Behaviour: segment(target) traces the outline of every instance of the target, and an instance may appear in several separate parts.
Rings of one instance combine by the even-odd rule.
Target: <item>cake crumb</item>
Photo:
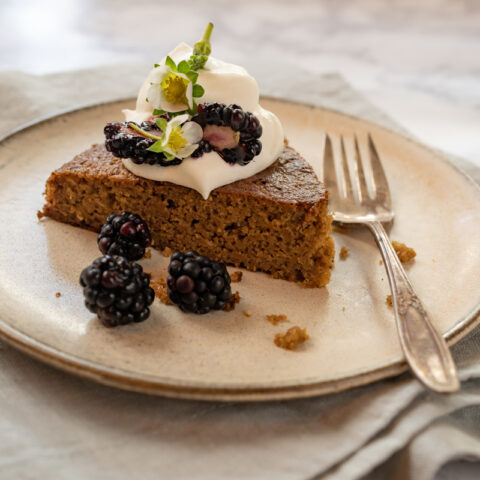
[[[271,323],[271,324],[276,325],[280,322],[286,321],[287,320],[287,316],[284,314],[278,314],[280,315],[274,314],[270,314],[272,315],[266,315],[267,320]]]
[[[379,265],[383,265],[383,261],[381,258],[379,261]]]
[[[392,295],[387,295],[386,300],[387,305],[390,307],[392,307]]]
[[[244,312],[243,310],[243,315],[246,317],[251,317],[251,312],[249,310],[245,310]]]
[[[243,272],[239,271],[234,271],[230,276],[232,284],[233,283],[237,283],[241,281],[243,276]]]
[[[231,296],[229,300],[227,301],[223,310],[229,312],[235,309],[235,305],[239,303],[240,301],[240,295],[238,291],[231,295]]]
[[[409,247],[402,243],[396,241],[392,241],[392,245],[401,263],[405,263],[413,259],[416,255],[416,253],[414,249]]]
[[[340,251],[339,253],[339,257],[341,260],[345,260],[349,255],[350,250],[347,247],[343,246],[342,246]]]
[[[150,259],[152,257],[152,253],[150,248],[146,250],[143,258],[146,259]]]
[[[165,247],[161,252],[161,254],[165,257],[170,257],[174,252],[171,248],[167,247]]]
[[[45,215],[43,211],[38,210],[37,212],[37,216],[38,220],[41,220],[44,216],[45,218]]]
[[[347,227],[337,225],[333,225],[332,228],[333,231],[338,233],[347,234],[349,233],[350,229]]]
[[[310,338],[305,329],[303,329],[298,326],[294,326],[287,330],[287,332],[282,334],[283,333],[276,334],[274,338],[274,342],[278,347],[283,348],[289,350],[295,350],[299,345],[303,343]]]
[[[346,307],[342,307],[342,312],[345,312],[346,311]]]
[[[173,303],[168,296],[167,292],[167,288],[166,279],[162,277],[157,278],[159,279],[151,280],[150,285],[154,291],[156,296],[163,304],[168,305],[173,305]]]
[[[60,292],[56,292],[55,296],[57,297],[55,298],[59,298],[61,295],[61,293]]]

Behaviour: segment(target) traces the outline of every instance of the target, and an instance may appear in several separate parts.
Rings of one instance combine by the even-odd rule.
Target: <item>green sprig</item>
[[[201,40],[194,45],[193,54],[197,56],[200,55],[209,56],[211,52],[210,38],[214,27],[213,23],[209,22],[206,28],[203,36]]]
[[[151,134],[151,133],[144,130],[136,124],[132,122],[128,122],[128,126],[142,135],[148,138],[159,141],[163,139],[163,134],[162,137],[161,137]],[[161,133],[164,133],[163,129]]]
[[[201,98],[205,93],[205,89],[200,85],[196,83],[199,75],[197,71],[204,68],[209,56],[211,52],[211,46],[210,39],[214,26],[210,21],[207,26],[201,40],[195,43],[192,54],[188,60],[182,60],[177,65],[171,57],[167,56],[165,60],[165,65],[169,67],[173,72],[185,75],[191,81],[193,90],[191,95],[195,98]],[[161,115],[167,113],[171,118],[177,115],[187,112],[193,116],[197,110],[197,104],[194,99],[192,109],[186,109],[182,111],[173,113],[157,109],[153,110],[153,115]],[[158,64],[154,64],[155,68],[161,66]]]
[[[211,52],[211,46],[210,39],[214,26],[210,21],[205,30],[204,34],[202,38],[199,42],[195,43],[193,50],[193,54],[188,61],[190,66],[191,70],[196,71],[200,69],[204,68],[205,65]]]

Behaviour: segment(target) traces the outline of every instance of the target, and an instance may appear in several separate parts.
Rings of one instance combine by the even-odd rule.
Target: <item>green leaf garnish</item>
[[[160,153],[163,152],[162,142],[159,140],[152,145],[146,150],[154,152],[156,153]]]
[[[162,115],[168,113],[164,110],[158,109],[154,109],[152,114],[153,116]]]
[[[177,72],[177,67],[175,63],[171,57],[169,56],[167,56],[165,62],[165,63],[172,71]]]
[[[160,64],[155,63],[154,66],[154,68],[160,67]]]
[[[164,156],[165,156],[166,160],[170,161],[175,159],[176,158],[175,155],[171,154],[167,152],[163,152]]]
[[[160,117],[155,119],[156,125],[164,132],[166,131],[167,125],[168,123],[166,119]]]
[[[178,72],[185,74],[187,74],[190,70],[190,66],[187,61],[183,60],[177,65]]]
[[[186,75],[193,84],[194,84],[197,82],[198,78],[198,73],[192,70],[191,70],[187,72]]]
[[[201,97],[204,95],[205,91],[203,87],[201,85],[197,84],[193,86],[193,91],[192,93],[193,97]]]
[[[192,70],[198,70],[203,68],[206,63],[208,59],[208,57],[204,55],[196,56],[192,55],[189,60],[189,63]]]

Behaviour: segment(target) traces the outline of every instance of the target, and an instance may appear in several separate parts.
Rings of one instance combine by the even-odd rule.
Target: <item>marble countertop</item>
[[[0,5],[0,68],[39,74],[141,60],[153,63],[181,40],[194,42],[208,20],[215,22],[214,54],[220,58],[246,65],[255,74],[257,65],[271,65],[273,73],[282,69],[317,72],[338,72],[373,102],[426,143],[467,158],[480,166],[480,3],[475,0],[426,0],[422,2],[410,0],[346,0],[342,1],[286,0],[244,0],[240,2],[213,0],[206,2],[187,0],[172,2],[111,0],[25,1],[3,0]]]

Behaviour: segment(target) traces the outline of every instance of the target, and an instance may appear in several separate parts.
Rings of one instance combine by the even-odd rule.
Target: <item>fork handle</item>
[[[402,348],[411,369],[418,379],[429,389],[439,393],[448,393],[457,391],[460,387],[455,365],[448,347],[444,339],[437,333],[428,317],[427,313],[409,281],[384,228],[380,222],[369,222],[367,225],[373,234],[381,252],[387,273],[392,293],[392,302],[395,314],[397,328]]]

